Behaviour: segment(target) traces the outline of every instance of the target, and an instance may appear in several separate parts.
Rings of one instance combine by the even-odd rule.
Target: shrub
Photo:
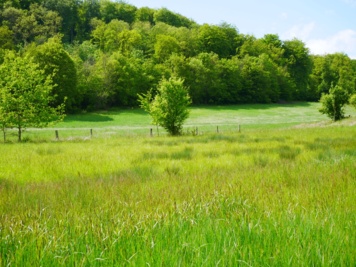
[[[167,130],[169,134],[174,135],[180,135],[182,132],[182,128],[184,121],[188,118],[189,114],[188,107],[191,102],[190,97],[186,88],[184,87],[182,79],[174,78],[170,78],[169,80],[163,79],[158,86],[156,95],[153,99],[150,91],[147,95],[139,95],[140,106],[150,113],[154,124],[162,127]]]
[[[325,114],[329,117],[334,121],[336,121],[340,120],[344,118],[344,108],[343,110],[344,105],[348,103],[349,97],[349,95],[347,91],[342,88],[343,87],[337,85],[337,86],[333,87],[329,90],[329,94],[323,94],[320,100],[322,107],[318,110],[322,113]]]

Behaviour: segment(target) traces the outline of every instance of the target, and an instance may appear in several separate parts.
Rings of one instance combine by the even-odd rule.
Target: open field
[[[230,133],[237,132],[239,124],[243,132],[261,129],[278,129],[289,128],[297,125],[315,123],[323,126],[327,126],[331,124],[329,119],[324,115],[318,112],[319,103],[303,103],[283,104],[275,104],[265,105],[261,104],[228,106],[213,106],[191,107],[191,114],[184,127],[186,133],[190,133],[198,128],[199,133],[216,133],[218,127],[219,132]],[[122,109],[118,110],[106,111],[67,116],[63,122],[54,126],[53,128],[37,129],[29,129],[22,134],[25,141],[47,141],[55,139],[54,131],[58,129],[60,140],[86,139],[90,136],[90,129],[92,129],[95,137],[136,136],[149,136],[151,127],[155,136],[165,134],[165,131],[150,124],[150,118],[148,114],[140,109]],[[7,141],[16,142],[16,130],[7,131]],[[346,107],[346,115],[356,117],[356,110],[350,107]]]
[[[212,106],[190,107],[190,115],[185,125],[186,128],[195,127],[200,127],[207,130],[214,131],[215,127],[218,126],[228,129],[235,129],[239,123],[246,129],[286,127],[303,123],[330,121],[326,116],[318,112],[319,103],[312,103],[300,102],[302,103],[284,104],[258,104],[246,105],[224,106]],[[103,128],[110,128],[119,130],[147,128],[152,127],[148,114],[141,109],[128,109],[113,111],[75,115],[71,115],[66,118],[64,122],[55,127],[59,129],[64,128],[94,128],[98,129]],[[346,107],[346,115],[356,116],[356,110],[350,107]]]
[[[208,133],[215,133],[218,127],[220,132],[237,132],[239,124],[243,132],[258,129],[288,128],[296,125],[316,123],[326,126],[330,124],[330,120],[324,115],[318,112],[319,103],[303,103],[283,104],[275,104],[265,105],[259,104],[231,106],[214,106],[192,107],[190,116],[184,126],[185,132],[191,132],[198,127],[199,132]],[[63,122],[51,128],[39,129],[29,129],[23,133],[24,140],[34,140],[44,141],[53,140],[55,137],[54,131],[58,129],[60,139],[65,140],[72,140],[73,138],[86,139],[90,136],[90,129],[93,129],[93,134],[97,137],[120,136],[148,136],[150,132],[150,128],[153,128],[154,135],[165,134],[164,129],[158,129],[158,134],[156,127],[150,124],[150,118],[148,114],[140,109],[123,109],[117,110],[74,115],[67,116]],[[356,117],[356,110],[350,107],[346,107],[346,115]],[[15,130],[8,132],[7,140],[12,141],[16,141]]]
[[[111,134],[105,135],[114,125],[143,126],[149,117],[135,110],[137,117],[129,121],[130,115],[119,124],[119,115],[107,114],[111,121],[100,120],[96,129],[101,134],[90,139],[76,138],[60,142],[54,141],[0,144],[1,154],[0,163],[0,266],[239,266],[354,266],[356,262],[356,134],[355,117],[340,123],[332,124],[324,117],[317,119],[318,114],[312,112],[309,104],[292,109],[289,118],[285,110],[266,106],[262,113],[267,117],[260,118],[259,108],[240,110],[246,116],[239,115],[245,122],[241,134],[231,128],[219,133],[212,131],[196,136],[171,137],[163,136],[151,138],[147,136]],[[204,108],[194,108],[189,123],[193,126],[216,125],[218,121],[234,124],[236,110],[222,107],[221,116]],[[64,129],[93,127],[88,118],[100,118],[90,113],[87,119],[70,117],[60,127]]]

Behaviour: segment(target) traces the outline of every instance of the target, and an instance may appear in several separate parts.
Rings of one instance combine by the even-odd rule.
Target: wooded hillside
[[[138,106],[137,95],[155,88],[161,79],[174,76],[184,79],[184,85],[188,87],[193,104],[215,104],[266,103],[297,100],[316,101],[334,85],[339,85],[350,93],[355,92],[356,62],[343,53],[339,53],[320,56],[311,55],[305,44],[300,39],[282,40],[276,34],[266,34],[262,39],[239,32],[235,26],[225,23],[218,25],[200,25],[181,14],[175,13],[165,8],[153,9],[148,7],[138,8],[126,2],[116,2],[108,0],[17,0],[8,1],[0,0],[0,63],[8,50],[14,50],[21,56],[36,63],[48,74],[53,75],[53,81],[57,85],[54,90],[59,105],[66,98],[66,111],[107,109],[111,107]]]

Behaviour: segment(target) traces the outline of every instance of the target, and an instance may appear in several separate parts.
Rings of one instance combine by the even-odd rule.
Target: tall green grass
[[[312,128],[264,129],[238,133],[205,134],[197,136],[169,137],[105,137],[83,140],[35,142],[1,145],[0,172],[0,266],[240,266],[354,266],[356,262],[356,239],[355,235],[356,219],[356,127],[342,126]]]

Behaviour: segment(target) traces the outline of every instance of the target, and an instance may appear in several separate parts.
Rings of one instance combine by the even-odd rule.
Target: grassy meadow
[[[147,131],[149,118],[139,110],[132,110],[71,116],[58,126],[67,137],[58,141],[53,140],[52,129],[28,133],[28,142],[0,144],[1,153],[0,162],[0,266],[356,266],[356,112],[350,109],[351,117],[340,123],[333,123],[313,110],[316,104],[303,103],[295,105],[257,105],[241,107],[193,107],[187,127],[203,129],[199,135],[187,134],[181,137],[155,136],[151,139]],[[95,133],[93,138],[69,138],[74,133],[82,137],[92,127]],[[242,133],[236,132],[236,125],[242,123]],[[216,125],[221,129],[217,134]]]
[[[228,106],[199,106],[190,108],[190,115],[184,126],[184,132],[190,133],[198,128],[198,133],[216,133],[218,126],[219,132],[237,132],[239,124],[242,131],[247,131],[259,129],[287,128],[295,125],[315,123],[330,124],[330,120],[324,115],[318,112],[319,103],[303,103],[283,104],[271,104],[269,105],[263,104]],[[157,130],[156,127],[150,124],[151,120],[148,114],[141,109],[120,109],[118,110],[106,111],[73,115],[68,115],[63,122],[58,124],[51,128],[37,129],[29,129],[23,133],[24,141],[46,141],[55,139],[54,131],[58,130],[60,140],[87,139],[90,135],[91,128],[95,137],[134,136],[149,136],[151,127],[155,136],[165,134],[165,131],[161,128]],[[16,142],[15,130],[7,132],[7,140]],[[356,110],[350,107],[346,107],[346,115],[356,116]]]

